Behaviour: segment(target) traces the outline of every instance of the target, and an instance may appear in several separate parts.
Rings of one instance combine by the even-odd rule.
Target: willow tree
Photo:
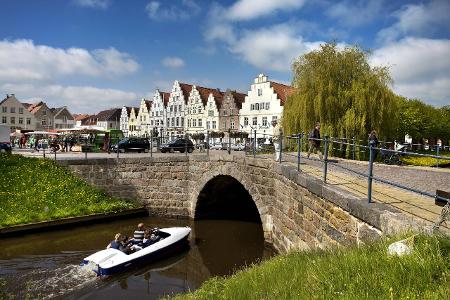
[[[293,85],[297,91],[288,98],[284,106],[283,125],[287,134],[310,131],[317,120],[321,122],[323,132],[336,137],[356,137],[360,139],[367,139],[368,133],[375,128],[381,138],[390,138],[394,136],[397,127],[396,118],[397,97],[389,87],[392,82],[387,67],[371,67],[368,62],[369,53],[362,50],[356,46],[339,49],[335,43],[322,44],[319,49],[300,56],[293,64]]]

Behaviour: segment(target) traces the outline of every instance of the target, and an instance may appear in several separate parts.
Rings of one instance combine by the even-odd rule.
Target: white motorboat
[[[155,261],[163,257],[165,257],[178,251],[188,244],[187,239],[191,231],[191,227],[173,227],[160,229],[158,235],[160,239],[155,243],[131,254],[127,254],[119,250],[111,248],[99,251],[87,257],[83,261],[83,265],[88,265],[98,276],[110,275],[137,266],[142,266],[143,264]]]

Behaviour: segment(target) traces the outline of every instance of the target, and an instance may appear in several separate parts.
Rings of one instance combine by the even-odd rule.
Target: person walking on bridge
[[[311,131],[308,137],[309,139],[309,147],[307,155],[307,158],[309,158],[311,153],[315,150],[317,150],[320,160],[323,160],[322,154],[320,150],[321,141],[320,138],[320,123],[318,122],[316,122],[314,129]]]
[[[281,153],[281,145],[280,147],[281,140],[280,142],[281,137],[282,129],[279,122],[277,120],[273,120],[272,122],[273,130],[273,141],[275,152],[275,161],[279,161]]]

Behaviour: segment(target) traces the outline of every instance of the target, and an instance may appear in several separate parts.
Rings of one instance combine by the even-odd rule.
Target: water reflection
[[[8,292],[20,298],[28,294],[34,298],[38,296],[49,298],[80,299],[113,299],[137,297],[156,298],[163,296],[197,289],[203,282],[212,276],[230,274],[235,270],[252,263],[271,256],[272,252],[264,247],[263,233],[260,224],[235,221],[218,221],[206,220],[198,221],[150,218],[135,220],[122,220],[106,224],[92,225],[52,232],[29,235],[18,238],[11,238],[0,240],[0,278],[6,281]],[[96,278],[92,272],[79,266],[83,258],[96,251],[104,248],[116,232],[131,234],[137,223],[143,221],[151,227],[191,226],[190,249],[164,260],[105,279]]]

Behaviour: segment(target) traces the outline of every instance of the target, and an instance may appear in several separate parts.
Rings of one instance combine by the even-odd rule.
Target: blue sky
[[[326,0],[245,0],[231,1],[181,0],[76,0],[58,1],[52,0],[14,1],[0,0],[0,94],[13,93],[22,101],[34,101],[42,98],[51,106],[67,105],[73,113],[94,113],[102,109],[127,105],[137,105],[142,97],[151,98],[156,87],[168,92],[174,80],[225,90],[229,88],[246,92],[255,76],[260,73],[266,73],[270,79],[284,83],[291,83],[290,65],[295,58],[318,47],[322,43],[334,40],[343,45],[357,44],[373,52],[370,61],[372,65],[389,65],[394,82],[393,88],[397,93],[438,106],[450,105],[450,0],[419,1],[357,0],[330,1]]]

